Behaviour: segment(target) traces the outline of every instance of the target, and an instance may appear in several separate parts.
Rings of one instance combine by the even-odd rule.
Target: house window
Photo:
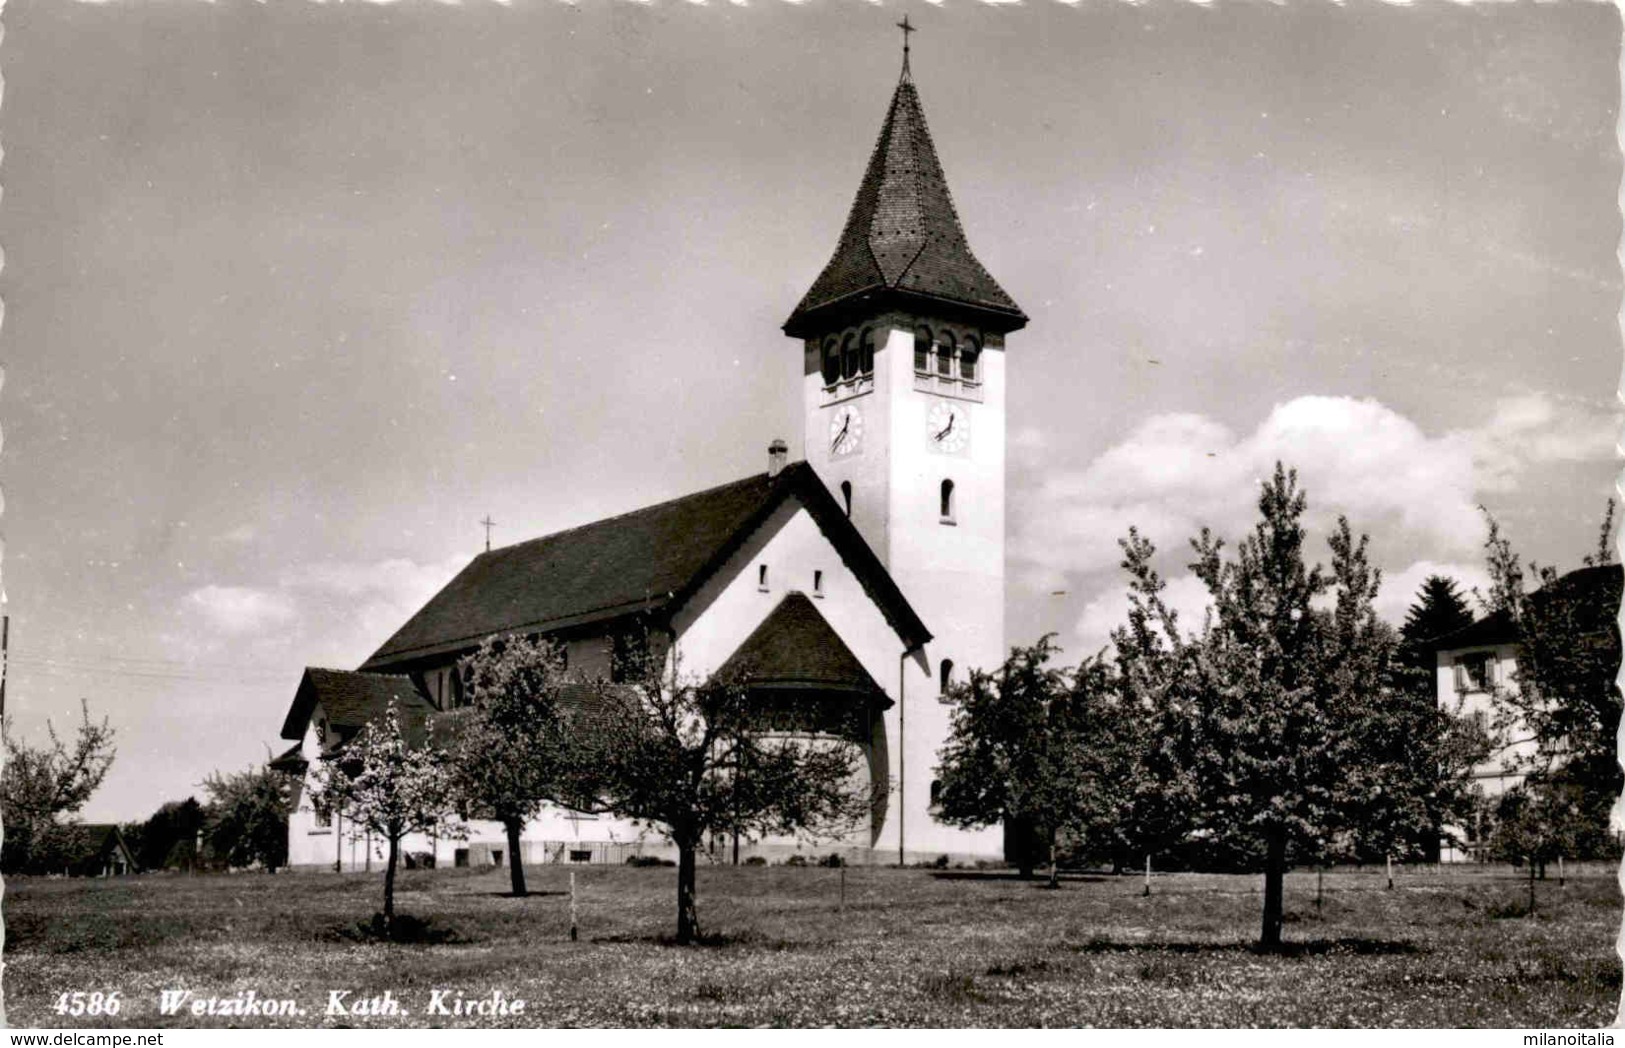
[[[768,583],[768,568],[765,564],[758,567],[758,587],[760,591],[767,592],[769,588]]]
[[[937,348],[937,375],[944,377],[951,377],[953,370],[953,361],[955,346],[955,340],[950,332],[941,332]]]
[[[959,370],[961,380],[968,382],[974,382],[977,378],[977,364],[980,346],[974,337],[967,337],[966,341],[960,352],[960,366]]]
[[[954,664],[951,659],[943,659],[939,667],[939,689],[942,695],[948,694],[952,681],[952,675]]]
[[[838,342],[833,336],[824,341],[822,348],[821,371],[825,385],[833,385],[840,379],[840,359]]]
[[[914,350],[914,368],[917,373],[928,374],[930,369],[930,358],[932,343],[932,334],[929,328],[922,325],[916,328]]]
[[[841,488],[845,513],[848,518],[851,518],[852,506],[852,484],[848,481],[842,481]]]
[[[1487,652],[1477,652],[1457,657],[1455,664],[1456,686],[1459,692],[1487,692],[1492,689],[1494,682],[1494,664],[1492,654]]]
[[[950,479],[945,479],[941,482],[940,493],[940,515],[942,523],[954,523],[955,519],[954,512],[954,482]]]
[[[820,597],[824,596],[823,587],[823,572],[820,570],[815,570],[813,574],[813,596]]]
[[[929,790],[930,806],[934,808],[939,806],[941,794],[942,784],[940,779],[933,779],[930,784]]]

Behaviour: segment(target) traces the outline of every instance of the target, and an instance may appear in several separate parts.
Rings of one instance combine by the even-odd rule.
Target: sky
[[[1008,642],[1055,633],[1070,659],[1102,647],[1125,607],[1117,541],[1132,524],[1154,541],[1176,606],[1200,614],[1186,543],[1204,525],[1234,541],[1252,524],[1258,483],[1279,459],[1300,471],[1317,555],[1339,513],[1368,534],[1386,578],[1379,606],[1396,623],[1428,573],[1482,585],[1483,504],[1526,558],[1572,568],[1590,550],[1617,471],[1620,14],[1610,5],[1032,3],[532,0],[495,4],[13,2],[6,4],[0,125],[4,587],[11,619],[7,717],[27,740],[75,722],[82,702],[118,730],[118,760],[84,818],[134,820],[285,747],[278,731],[304,666],[357,666],[482,547],[487,513],[502,545],[761,471],[768,440],[782,435],[798,457],[800,347],[778,329],[832,252],[899,72],[899,17],[915,24],[913,73],[970,245],[1032,320],[1009,339]]]

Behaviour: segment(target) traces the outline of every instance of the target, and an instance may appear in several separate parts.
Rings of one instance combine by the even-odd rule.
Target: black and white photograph
[[[0,13],[0,313],[3,1022],[17,1028],[1419,1028],[1522,1030],[1551,1044],[1610,1044],[1621,998],[1620,523],[1621,10],[1607,3],[866,0],[10,1]]]

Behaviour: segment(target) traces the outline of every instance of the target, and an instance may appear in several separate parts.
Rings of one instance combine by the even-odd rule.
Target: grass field
[[[1410,1026],[1585,1027],[1614,1021],[1622,972],[1614,950],[1622,912],[1614,871],[1603,867],[1540,884],[1536,915],[1521,915],[1526,886],[1509,868],[1404,870],[1391,892],[1375,870],[1331,872],[1317,912],[1313,872],[1288,876],[1287,953],[1255,953],[1262,877],[1158,876],[1147,899],[1137,878],[1076,878],[1054,891],[1001,876],[878,868],[848,868],[843,908],[838,869],[779,867],[701,868],[700,915],[707,946],[673,947],[675,870],[578,867],[580,942],[568,942],[567,869],[543,866],[529,871],[532,897],[506,898],[506,873],[468,870],[410,871],[401,877],[398,905],[445,939],[429,945],[380,944],[355,933],[357,921],[379,909],[379,874],[156,876],[104,881],[10,879],[5,889],[5,1008],[13,1026],[112,1025],[389,1025]],[[308,1014],[277,1019],[159,1015],[158,998],[164,989],[294,999]],[[523,999],[527,1010],[519,1016],[448,1018],[424,1013],[431,989]],[[410,1015],[373,1018],[323,1015],[330,990],[351,990],[353,1000],[390,991]],[[63,1018],[51,1010],[62,993],[119,990],[123,1008],[118,1019]]]

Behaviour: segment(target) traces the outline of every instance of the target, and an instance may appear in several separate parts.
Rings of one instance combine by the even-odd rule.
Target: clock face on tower
[[[863,419],[857,407],[852,405],[845,405],[836,409],[831,416],[829,439],[829,451],[832,458],[840,458],[856,453],[861,447],[863,428]]]
[[[966,447],[970,438],[970,417],[967,407],[946,401],[937,401],[929,411],[927,421],[927,445],[933,450],[945,453],[958,453]]]

